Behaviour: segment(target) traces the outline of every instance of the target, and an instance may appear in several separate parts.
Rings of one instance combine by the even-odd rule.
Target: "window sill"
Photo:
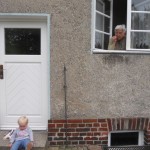
[[[93,49],[92,52],[94,54],[150,54],[150,51],[146,50],[136,50],[138,51],[134,50],[107,50]]]

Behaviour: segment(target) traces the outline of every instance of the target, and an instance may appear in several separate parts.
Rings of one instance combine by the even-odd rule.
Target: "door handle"
[[[4,71],[3,66],[4,65],[0,65],[0,79],[3,79],[4,75],[3,77],[3,69]]]

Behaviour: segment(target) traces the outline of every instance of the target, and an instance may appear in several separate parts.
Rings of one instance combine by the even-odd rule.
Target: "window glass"
[[[96,14],[96,29],[101,30],[103,31],[104,29],[103,30],[104,26],[104,16],[99,14]]]
[[[111,133],[111,146],[117,146],[132,145],[138,145],[138,143],[139,133],[137,132],[123,132],[121,133]]]
[[[105,51],[108,47],[108,42],[106,41],[109,41],[109,35],[97,32],[96,31],[95,38],[95,48],[101,49],[105,49]]]
[[[5,28],[5,54],[10,55],[40,55],[41,53],[41,30],[39,29],[20,28]]]
[[[132,19],[131,26],[132,30],[149,30],[150,28],[149,24],[150,22],[150,13],[132,13],[132,17],[131,15]]]
[[[110,2],[109,0],[96,0],[96,5],[94,6],[96,6],[95,10],[96,8],[95,15],[95,28],[94,37],[95,39],[94,48],[103,49],[107,49],[109,40],[110,30]]]
[[[96,29],[99,30],[109,33],[110,31],[109,25],[110,21],[110,18],[104,17],[103,15],[97,14],[96,15]]]
[[[150,1],[148,0],[132,0],[132,10],[135,11],[149,11],[150,10],[150,6],[149,8],[150,4]]]
[[[140,49],[150,49],[150,40],[149,42],[150,37],[150,33],[149,32],[145,33],[147,32],[131,32],[131,48]]]
[[[110,1],[108,0],[96,0],[96,10],[107,15],[110,15]]]
[[[96,0],[96,10],[101,11],[99,12],[104,12],[104,6],[102,0]]]
[[[148,39],[150,39],[150,31],[149,33],[150,27],[150,23],[149,25],[150,19],[150,12],[149,14],[150,8],[150,1],[148,0],[132,0],[131,15],[131,33],[130,37],[131,39],[130,48],[142,50],[143,49],[150,49],[150,43]]]

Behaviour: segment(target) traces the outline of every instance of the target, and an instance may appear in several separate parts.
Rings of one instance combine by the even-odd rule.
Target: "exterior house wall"
[[[66,81],[67,89],[66,87],[67,119],[70,120],[80,120],[95,119],[105,119],[103,120],[114,118],[149,118],[150,115],[150,100],[149,102],[150,94],[150,55],[120,54],[91,54],[91,0],[0,0],[0,13],[44,13],[51,14],[50,35],[50,56],[51,54],[50,63],[50,84],[51,88],[50,103],[49,130],[49,140],[53,144],[63,144],[55,141],[57,141],[56,137],[61,137],[58,130],[65,127],[64,124],[60,122],[60,128],[56,130],[58,134],[53,134],[51,129],[56,127],[57,120],[65,120],[65,102],[64,79],[64,64],[66,68]],[[142,129],[148,132],[149,123],[149,119],[146,127]],[[60,141],[65,141],[65,139],[57,139]],[[106,145],[108,140],[104,138]],[[74,144],[83,144],[78,142]],[[96,120],[96,124],[100,124]],[[110,130],[106,129],[106,133]],[[105,144],[101,142],[100,144]],[[78,136],[80,136],[78,132]]]

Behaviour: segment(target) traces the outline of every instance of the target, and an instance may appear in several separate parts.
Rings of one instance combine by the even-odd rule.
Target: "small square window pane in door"
[[[5,28],[5,54],[8,55],[40,55],[41,53],[41,29],[23,28]]]

